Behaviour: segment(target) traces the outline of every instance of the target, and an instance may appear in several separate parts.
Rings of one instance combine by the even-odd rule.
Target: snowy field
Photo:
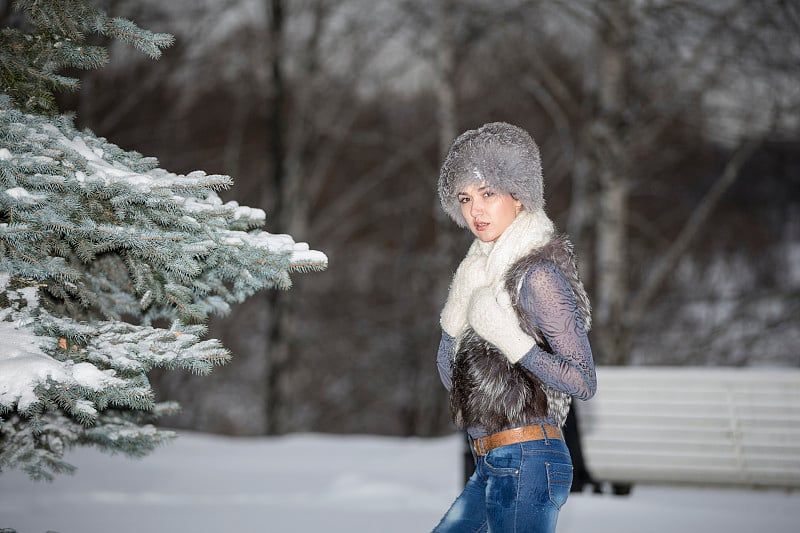
[[[141,460],[103,454],[90,449],[77,449],[67,457],[80,469],[74,476],[58,476],[53,483],[30,482],[21,471],[0,473],[0,527],[13,527],[20,533],[55,531],[62,533],[257,532],[359,532],[402,533],[430,531],[458,493],[461,480],[461,440],[459,436],[436,439],[407,439],[367,436],[294,435],[280,438],[230,438],[183,432],[177,440]],[[558,533],[655,533],[746,532],[795,533],[800,531],[800,492],[636,486],[629,497],[584,493],[571,495],[560,516]]]

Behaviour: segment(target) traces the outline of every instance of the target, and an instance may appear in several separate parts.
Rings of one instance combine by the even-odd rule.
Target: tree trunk
[[[597,8],[606,10],[600,14],[598,96],[599,116],[593,128],[594,145],[598,151],[598,172],[599,186],[596,235],[596,302],[595,306],[596,334],[599,346],[598,360],[605,364],[620,365],[628,362],[628,343],[623,314],[627,301],[627,262],[629,165],[627,161],[629,155],[622,142],[626,134],[624,115],[626,100],[628,65],[627,51],[632,22],[627,0],[615,0]]]
[[[454,11],[453,0],[439,0],[436,27],[438,43],[436,53],[437,75],[436,83],[437,107],[439,126],[439,147],[440,161],[443,161],[457,133],[457,116],[455,78],[455,45],[453,41],[453,31],[449,24],[450,16]]]
[[[572,183],[570,205],[567,223],[567,231],[575,249],[578,260],[579,273],[583,284],[587,287],[592,287],[594,271],[590,253],[592,239],[591,226],[595,218],[594,209],[595,202],[592,196],[591,185],[591,166],[587,159],[586,148],[580,143],[575,152],[575,161],[571,178]]]
[[[270,62],[271,88],[267,129],[269,141],[267,150],[270,155],[271,167],[266,182],[272,181],[272,188],[263,187],[263,191],[270,191],[268,197],[262,197],[261,205],[272,205],[272,219],[281,223],[285,217],[284,213],[286,184],[284,163],[285,159],[284,134],[285,129],[284,120],[285,84],[283,76],[283,57],[284,9],[283,0],[267,0],[267,9],[269,16],[269,48],[268,58]],[[289,352],[288,340],[286,329],[289,324],[286,316],[288,301],[285,294],[276,289],[265,294],[265,299],[270,311],[265,355],[267,362],[266,367],[264,401],[265,430],[267,434],[278,434],[281,430],[279,415],[281,407],[280,381],[288,360]],[[279,226],[276,231],[284,231]]]
[[[456,9],[454,0],[439,0],[436,15],[436,32],[437,38],[436,61],[437,77],[436,81],[439,166],[443,163],[450,147],[458,134],[455,37],[456,33],[452,23],[452,16]],[[431,315],[434,319],[438,319],[438,311],[443,305],[446,298],[453,266],[460,259],[452,222],[442,209],[438,198],[437,181],[431,185],[434,228],[433,246],[430,251],[431,262],[435,269],[436,275],[427,296],[430,308],[437,311]],[[417,389],[415,433],[431,434],[446,424],[447,409],[442,408],[446,403],[446,393],[439,380],[435,364],[437,337],[428,350],[418,350],[416,376],[414,383]],[[438,328],[434,325],[431,329],[438,333]],[[433,175],[438,179],[438,172]]]

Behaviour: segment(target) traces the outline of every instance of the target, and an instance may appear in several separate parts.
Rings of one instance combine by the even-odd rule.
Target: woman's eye
[[[492,191],[485,191],[483,196],[487,198],[493,196],[495,193]]]
[[[460,197],[459,200],[459,202],[463,204],[468,202],[469,200],[469,198],[467,197]]]

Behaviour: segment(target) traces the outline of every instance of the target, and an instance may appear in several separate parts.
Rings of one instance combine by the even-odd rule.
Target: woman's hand
[[[468,316],[468,323],[480,337],[494,345],[502,352],[511,363],[516,363],[526,355],[536,342],[520,328],[518,316],[511,303],[510,297],[506,291],[501,289],[496,292],[491,287],[482,287],[475,290],[470,301]]]

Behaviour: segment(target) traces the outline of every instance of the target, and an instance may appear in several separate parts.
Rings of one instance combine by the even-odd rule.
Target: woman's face
[[[471,183],[462,191],[458,192],[458,198],[461,208],[461,212],[471,231],[477,238],[484,242],[496,241],[513,221],[522,208],[521,202],[515,199],[509,193],[497,193],[482,181],[480,184]]]

